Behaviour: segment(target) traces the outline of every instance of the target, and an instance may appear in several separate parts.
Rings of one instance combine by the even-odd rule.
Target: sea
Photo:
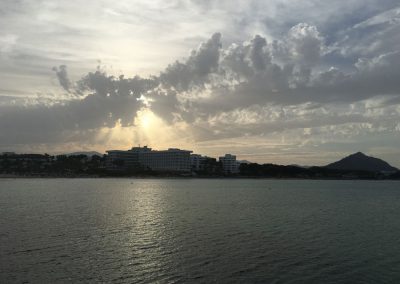
[[[400,182],[396,181],[227,179],[27,179],[0,179],[0,283],[400,283]]]

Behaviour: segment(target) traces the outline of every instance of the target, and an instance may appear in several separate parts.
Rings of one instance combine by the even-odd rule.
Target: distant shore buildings
[[[195,154],[190,150],[184,150],[176,148],[170,148],[166,150],[155,150],[147,146],[139,147],[141,146],[125,150],[108,150],[105,155],[67,154],[52,156],[45,154],[17,154],[13,152],[4,152],[0,158],[0,170],[5,170],[8,172],[20,171],[25,172],[33,172],[37,173],[45,171],[57,173],[82,172],[93,171],[94,167],[99,172],[103,171],[112,175],[147,174],[152,173],[159,173],[185,175],[201,175],[205,176],[236,175],[240,173],[240,166],[241,162],[236,160],[236,156],[231,154],[226,154],[218,159],[211,157]]]
[[[191,162],[190,155],[193,151],[170,148],[167,150],[154,150],[146,146],[143,147],[134,147],[131,149],[126,151],[120,150],[111,150],[107,151],[106,164],[106,169],[111,171],[120,170],[133,170],[137,169],[172,172],[191,172]]]
[[[47,154],[20,154],[12,152],[4,152],[0,154],[0,177],[99,177],[127,177],[131,176],[168,177],[246,177],[285,178],[316,179],[387,179],[400,180],[400,170],[377,158],[367,156],[361,153],[356,153],[323,167],[303,167],[292,165],[287,166],[283,165],[251,163],[247,161],[238,161],[235,155],[226,154],[218,159],[197,154],[193,154],[191,150],[183,150],[175,148],[170,148],[166,150],[154,150],[146,146],[144,147],[134,147],[129,150],[109,150],[106,155],[94,152],[78,152],[70,154],[51,155]]]
[[[108,171],[120,171],[149,170],[161,172],[173,172],[186,173],[195,172],[214,173],[235,174],[239,173],[240,162],[236,161],[236,156],[229,154],[219,158],[219,162],[214,158],[191,153],[194,151],[171,148],[164,150],[154,150],[146,146],[143,147],[134,147],[129,150],[108,150],[107,153],[105,166]]]

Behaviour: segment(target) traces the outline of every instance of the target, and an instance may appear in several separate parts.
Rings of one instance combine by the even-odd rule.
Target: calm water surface
[[[400,183],[387,181],[353,181],[261,180],[132,179],[1,179],[0,183],[0,283],[96,283],[100,282],[131,283],[301,283],[400,283]]]

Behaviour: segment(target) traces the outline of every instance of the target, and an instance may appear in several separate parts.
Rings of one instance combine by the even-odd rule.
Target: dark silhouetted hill
[[[368,156],[360,152],[357,152],[338,161],[325,166],[325,168],[339,170],[354,170],[359,171],[382,172],[394,172],[399,170],[386,162],[380,159]]]
[[[67,156],[72,156],[85,155],[89,157],[95,156],[95,155],[99,156],[103,156],[104,155],[100,153],[95,151],[83,151],[79,152],[76,152],[65,154]]]

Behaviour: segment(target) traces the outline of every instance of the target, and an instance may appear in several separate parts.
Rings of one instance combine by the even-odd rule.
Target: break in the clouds
[[[48,1],[4,1],[0,4],[1,24],[4,28],[0,32],[0,148],[7,150],[38,150],[61,151],[72,148],[94,148],[99,151],[108,148],[128,147],[132,144],[148,143],[155,147],[170,146],[188,147],[212,156],[232,151],[245,159],[270,162],[323,164],[345,153],[361,150],[387,159],[399,167],[400,150],[397,146],[400,133],[400,5],[395,1],[294,1],[194,1],[121,1],[117,3],[104,1],[82,4],[72,1],[63,5]]]

